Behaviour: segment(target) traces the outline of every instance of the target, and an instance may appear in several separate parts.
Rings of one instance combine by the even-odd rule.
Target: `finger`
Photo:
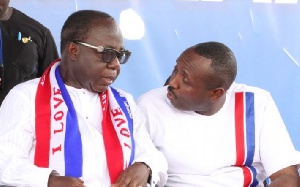
[[[78,186],[86,187],[82,184],[84,184],[84,181],[79,178],[78,177],[77,181],[76,181]]]
[[[118,184],[123,180],[124,176],[124,172],[122,172],[118,177],[116,181],[115,180],[115,184]]]

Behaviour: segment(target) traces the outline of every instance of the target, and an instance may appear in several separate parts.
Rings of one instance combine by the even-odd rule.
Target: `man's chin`
[[[191,111],[185,107],[181,105],[179,105],[181,104],[173,101],[175,100],[170,100],[170,102],[174,108],[179,109],[177,110],[187,111]]]
[[[173,101],[175,100],[169,100],[173,107],[178,108],[176,109],[180,109],[180,108],[176,102]]]
[[[109,86],[97,86],[99,87],[94,87],[92,88],[92,92],[101,93],[106,91],[108,87]]]

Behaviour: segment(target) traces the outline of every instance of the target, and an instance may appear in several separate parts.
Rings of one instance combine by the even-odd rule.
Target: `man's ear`
[[[211,91],[210,96],[211,99],[214,100],[215,100],[221,97],[225,94],[225,92],[224,88],[220,87],[221,88],[217,88]]]
[[[79,49],[78,45],[72,42],[70,42],[67,47],[68,53],[71,59],[74,59],[72,60],[76,59],[80,49]]]

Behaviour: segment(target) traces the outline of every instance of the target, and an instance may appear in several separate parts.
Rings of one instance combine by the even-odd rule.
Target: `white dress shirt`
[[[252,92],[254,95],[254,112],[255,120],[253,140],[247,143],[255,146],[253,158],[252,169],[256,172],[249,178],[253,177],[251,183],[255,180],[259,182],[257,186],[262,187],[264,179],[279,170],[292,165],[296,165],[300,163],[300,154],[295,150],[284,123],[272,98],[269,92],[261,89],[241,84],[234,83],[226,94],[226,101],[222,108],[215,114],[210,116],[201,115],[193,111],[184,111],[174,108],[167,97],[167,87],[154,89],[143,95],[138,99],[138,104],[145,113],[148,121],[147,125],[152,139],[157,148],[163,152],[169,163],[167,187],[242,187],[245,177],[241,166],[235,166],[237,158],[236,144],[235,109],[235,93],[240,92]]]
[[[35,96],[39,79],[34,79],[16,86],[9,94],[4,101],[0,109],[0,185],[8,184],[14,186],[47,187],[49,174],[54,170],[61,174],[62,170],[61,163],[52,163],[53,168],[39,168],[33,164],[34,160],[35,146],[36,142],[35,137]],[[99,97],[97,93],[90,92],[84,89],[77,89],[73,87],[66,86],[71,98],[77,113],[79,128],[82,136],[83,160],[83,174],[82,179],[86,187],[110,187],[110,182],[106,160],[101,125],[102,115]],[[136,149],[134,162],[145,162],[152,168],[152,185],[159,182],[158,186],[163,186],[166,180],[167,176],[166,172],[167,168],[167,163],[162,153],[159,153],[151,141],[148,132],[144,129],[143,116],[139,111],[131,95],[124,92],[133,113],[134,123],[134,133]]]

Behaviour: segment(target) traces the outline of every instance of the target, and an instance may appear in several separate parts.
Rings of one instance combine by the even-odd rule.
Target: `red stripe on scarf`
[[[250,169],[247,167],[242,167],[244,178],[244,182],[243,187],[249,187],[249,185],[250,185],[252,181],[252,177]]]
[[[244,179],[243,183],[243,187],[248,187],[252,181],[252,177],[250,169],[248,167],[244,166],[245,160],[245,156],[246,152],[245,147],[245,135],[244,130],[245,132],[244,123],[244,116],[245,118],[244,111],[244,92],[237,92],[239,93],[235,93],[235,128],[236,134],[235,132],[236,140],[236,164],[234,165],[241,167],[241,168],[243,172]]]
[[[106,99],[105,97],[106,102],[100,101],[102,102],[103,114],[102,128],[103,134],[104,143],[106,152],[106,156],[109,173],[111,182],[111,185],[115,183],[118,177],[123,170],[124,162],[123,157],[123,153],[122,148],[113,124],[110,116],[109,97],[109,95],[107,89],[105,93],[106,97]],[[100,97],[102,101],[103,96],[101,95]]]
[[[236,164],[234,165],[241,166],[244,164],[245,158],[245,153],[244,126],[244,99],[243,95],[245,95],[241,92],[242,93],[236,93],[235,96],[235,128],[236,134],[235,132],[236,140]]]
[[[51,107],[50,103],[51,95],[51,89],[50,78],[49,74],[52,66],[57,62],[61,60],[59,59],[58,59],[51,63],[51,64],[45,71],[40,79],[37,90],[35,101],[35,124],[36,142],[35,155],[34,160],[34,164],[39,167],[45,167],[45,168],[49,167],[49,153],[50,149],[51,127]]]

